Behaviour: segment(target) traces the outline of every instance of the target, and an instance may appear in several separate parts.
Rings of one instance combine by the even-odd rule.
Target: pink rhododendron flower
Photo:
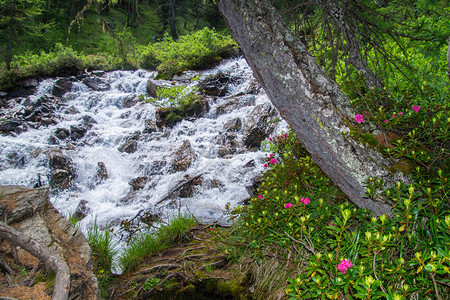
[[[270,161],[271,164],[277,164],[278,162],[276,158],[272,158]]]
[[[210,227],[210,230],[213,231],[215,229],[212,227]]]
[[[264,167],[268,167],[268,166],[267,162],[265,165],[264,163]]]
[[[287,209],[293,207],[293,204],[288,202],[288,203],[285,204],[284,208]]]
[[[356,114],[355,119],[358,124],[364,122],[363,115],[359,114]]]
[[[398,115],[401,116],[405,113],[402,112],[399,112]]]
[[[306,205],[310,203],[310,199],[308,198],[301,198],[300,201],[302,203],[305,205]]]
[[[395,115],[392,115],[392,118],[395,118]]]
[[[273,153],[272,152],[269,156],[271,159],[273,157]]]
[[[329,225],[332,226],[336,226],[332,220]]]
[[[416,112],[419,112],[421,108],[420,106],[414,105],[412,109]]]
[[[260,196],[259,194],[258,199],[264,199],[264,198],[261,194]]]
[[[343,260],[339,263],[338,268],[341,272],[345,274],[348,269],[353,266],[352,262],[349,260],[343,259],[345,260]]]
[[[387,119],[383,122],[388,123],[388,120]]]

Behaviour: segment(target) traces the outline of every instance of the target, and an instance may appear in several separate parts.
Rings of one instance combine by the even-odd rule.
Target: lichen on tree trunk
[[[353,122],[355,114],[350,107],[348,98],[317,64],[306,48],[289,30],[274,7],[264,0],[217,0],[218,7],[224,16],[232,35],[241,47],[254,75],[263,87],[274,105],[301,141],[313,159],[327,176],[340,188],[353,203],[359,207],[373,210],[375,215],[391,214],[391,206],[380,199],[373,200],[364,196],[365,192],[364,182],[370,177],[385,178],[387,182],[395,182],[394,175],[388,171],[389,163],[375,150],[364,146],[343,134],[350,131],[349,122]]]

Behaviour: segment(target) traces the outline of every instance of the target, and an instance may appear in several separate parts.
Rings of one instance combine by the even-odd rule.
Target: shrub
[[[267,148],[272,152],[265,159],[265,172],[258,195],[252,198],[250,205],[236,208],[231,214],[235,221],[235,237],[241,246],[229,251],[230,255],[237,257],[250,253],[256,263],[274,255],[283,260],[289,258],[294,265],[291,277],[284,287],[289,299],[340,299],[345,298],[368,299],[398,299],[435,297],[445,299],[449,297],[450,249],[448,242],[450,235],[450,204],[447,199],[450,192],[448,160],[449,155],[448,132],[450,122],[447,107],[444,103],[438,108],[425,102],[417,102],[407,110],[403,109],[385,123],[382,119],[389,115],[382,109],[370,116],[362,116],[379,123],[384,131],[393,130],[404,133],[402,137],[385,148],[384,154],[400,160],[409,167],[411,183],[399,183],[389,187],[379,178],[370,178],[366,183],[366,197],[393,203],[393,214],[390,218],[385,215],[375,218],[370,211],[354,207],[328,179],[306,153],[292,131],[269,138]],[[367,125],[354,123],[354,128],[360,134],[370,134],[363,130]]]
[[[163,61],[157,68],[159,78],[171,78],[179,72],[190,69],[196,69],[208,66],[213,63],[222,60],[222,56],[227,56],[230,51],[237,48],[237,44],[228,36],[220,35],[211,29],[205,28],[194,33],[182,36],[178,41],[174,41],[167,33],[162,42],[154,43],[152,47],[155,53],[156,59]]]

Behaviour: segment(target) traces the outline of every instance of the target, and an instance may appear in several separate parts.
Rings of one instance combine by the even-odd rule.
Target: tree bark
[[[170,13],[169,20],[171,35],[174,41],[175,39],[175,42],[178,38],[176,27],[176,0],[170,0]]]
[[[69,296],[70,286],[70,270],[66,263],[58,256],[52,253],[48,248],[44,247],[30,237],[20,232],[0,221],[0,237],[6,239],[11,243],[22,248],[39,259],[45,264],[46,268],[55,271],[55,282],[52,296],[52,300],[67,300]]]
[[[224,16],[232,35],[240,45],[255,76],[267,93],[271,101],[301,141],[313,159],[327,176],[338,186],[353,203],[359,207],[372,210],[375,215],[391,214],[391,205],[380,199],[371,199],[364,196],[365,192],[364,182],[371,177],[383,178],[389,183],[395,182],[394,176],[388,170],[389,163],[377,151],[365,147],[344,134],[350,132],[350,126],[357,126],[354,122],[355,113],[350,109],[348,97],[344,95],[337,84],[328,77],[307,51],[305,46],[294,36],[283,22],[277,11],[266,0],[217,0],[218,7]]]
[[[7,69],[9,70],[11,69],[12,53],[12,43],[14,35],[15,28],[16,8],[16,0],[13,0],[12,5],[13,8],[11,14],[9,24],[9,30],[7,47],[6,60],[5,58]]]

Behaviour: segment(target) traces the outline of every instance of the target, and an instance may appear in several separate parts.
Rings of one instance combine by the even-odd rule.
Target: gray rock
[[[144,133],[151,133],[159,131],[159,129],[155,121],[149,119],[145,121],[145,128],[143,132]]]
[[[174,153],[174,157],[172,161],[172,167],[174,171],[186,171],[192,163],[195,157],[195,152],[190,143],[188,140],[185,140],[180,148]]]
[[[126,108],[130,108],[137,104],[139,100],[139,95],[133,94],[126,97],[123,103],[123,107]]]
[[[0,194],[4,196],[0,198],[0,206],[6,203],[8,215],[8,224],[25,234],[31,237],[43,246],[61,257],[69,265],[71,276],[71,280],[70,299],[90,299],[94,300],[101,299],[98,282],[96,277],[93,272],[94,262],[92,256],[92,251],[89,246],[86,239],[80,229],[71,224],[57,211],[53,207],[49,199],[49,187],[30,189],[24,186],[0,186]],[[19,248],[18,252],[25,251]],[[21,252],[18,257],[22,257]]]
[[[106,82],[102,79],[98,77],[87,77],[82,80],[83,83],[90,88],[95,91],[105,91],[110,89],[111,88],[110,84]]]
[[[222,73],[218,73],[218,74],[212,77],[207,78],[203,80],[199,83],[199,91],[209,96],[217,96],[221,97],[225,96],[226,92],[227,92],[227,88],[230,82],[230,78],[229,75]]]
[[[78,204],[74,214],[74,217],[78,219],[82,219],[87,216],[87,215],[90,211],[89,207],[87,206],[88,202],[87,200],[80,200],[79,204]]]
[[[147,93],[150,97],[155,98],[157,97],[156,91],[157,93],[157,88],[158,88],[154,81],[151,79],[149,79],[147,83]]]
[[[228,155],[231,155],[233,153],[232,149],[229,148],[224,146],[220,146],[218,150],[218,156],[222,158],[223,158]]]
[[[70,137],[72,140],[76,140],[80,139],[86,135],[87,130],[86,126],[80,125],[74,125],[70,126]]]
[[[97,174],[97,178],[99,181],[106,180],[108,177],[108,173],[106,167],[106,165],[102,162],[98,162]]]
[[[136,191],[141,189],[144,188],[147,183],[150,179],[150,178],[146,176],[142,176],[142,177],[133,178],[128,184],[132,186],[133,191]]]
[[[51,186],[62,190],[66,189],[70,187],[72,183],[72,181],[75,177],[75,171],[73,167],[73,163],[71,159],[65,156],[61,150],[51,150],[48,155],[49,159],[49,166],[51,170],[50,178],[50,182]]]
[[[235,119],[228,120],[223,126],[223,128],[227,131],[237,131],[241,130],[242,126],[242,123],[240,118],[233,118]]]
[[[270,136],[274,129],[276,125],[274,121],[278,116],[278,112],[274,107],[267,103],[256,106],[255,108],[246,118],[244,121],[243,132],[243,141],[246,146],[250,149],[258,149],[264,139]]]
[[[134,153],[137,149],[137,142],[140,138],[141,132],[139,131],[135,131],[132,136],[128,137],[124,143],[118,149],[118,151],[123,152],[130,153]]]
[[[72,82],[70,79],[66,78],[63,78],[59,79],[55,82],[53,87],[52,94],[53,96],[60,97],[67,93],[68,92],[70,92],[72,88]]]
[[[118,149],[118,151],[123,152],[130,153],[134,153],[137,149],[137,141],[135,140],[130,140],[132,141],[128,141],[121,145]]]

